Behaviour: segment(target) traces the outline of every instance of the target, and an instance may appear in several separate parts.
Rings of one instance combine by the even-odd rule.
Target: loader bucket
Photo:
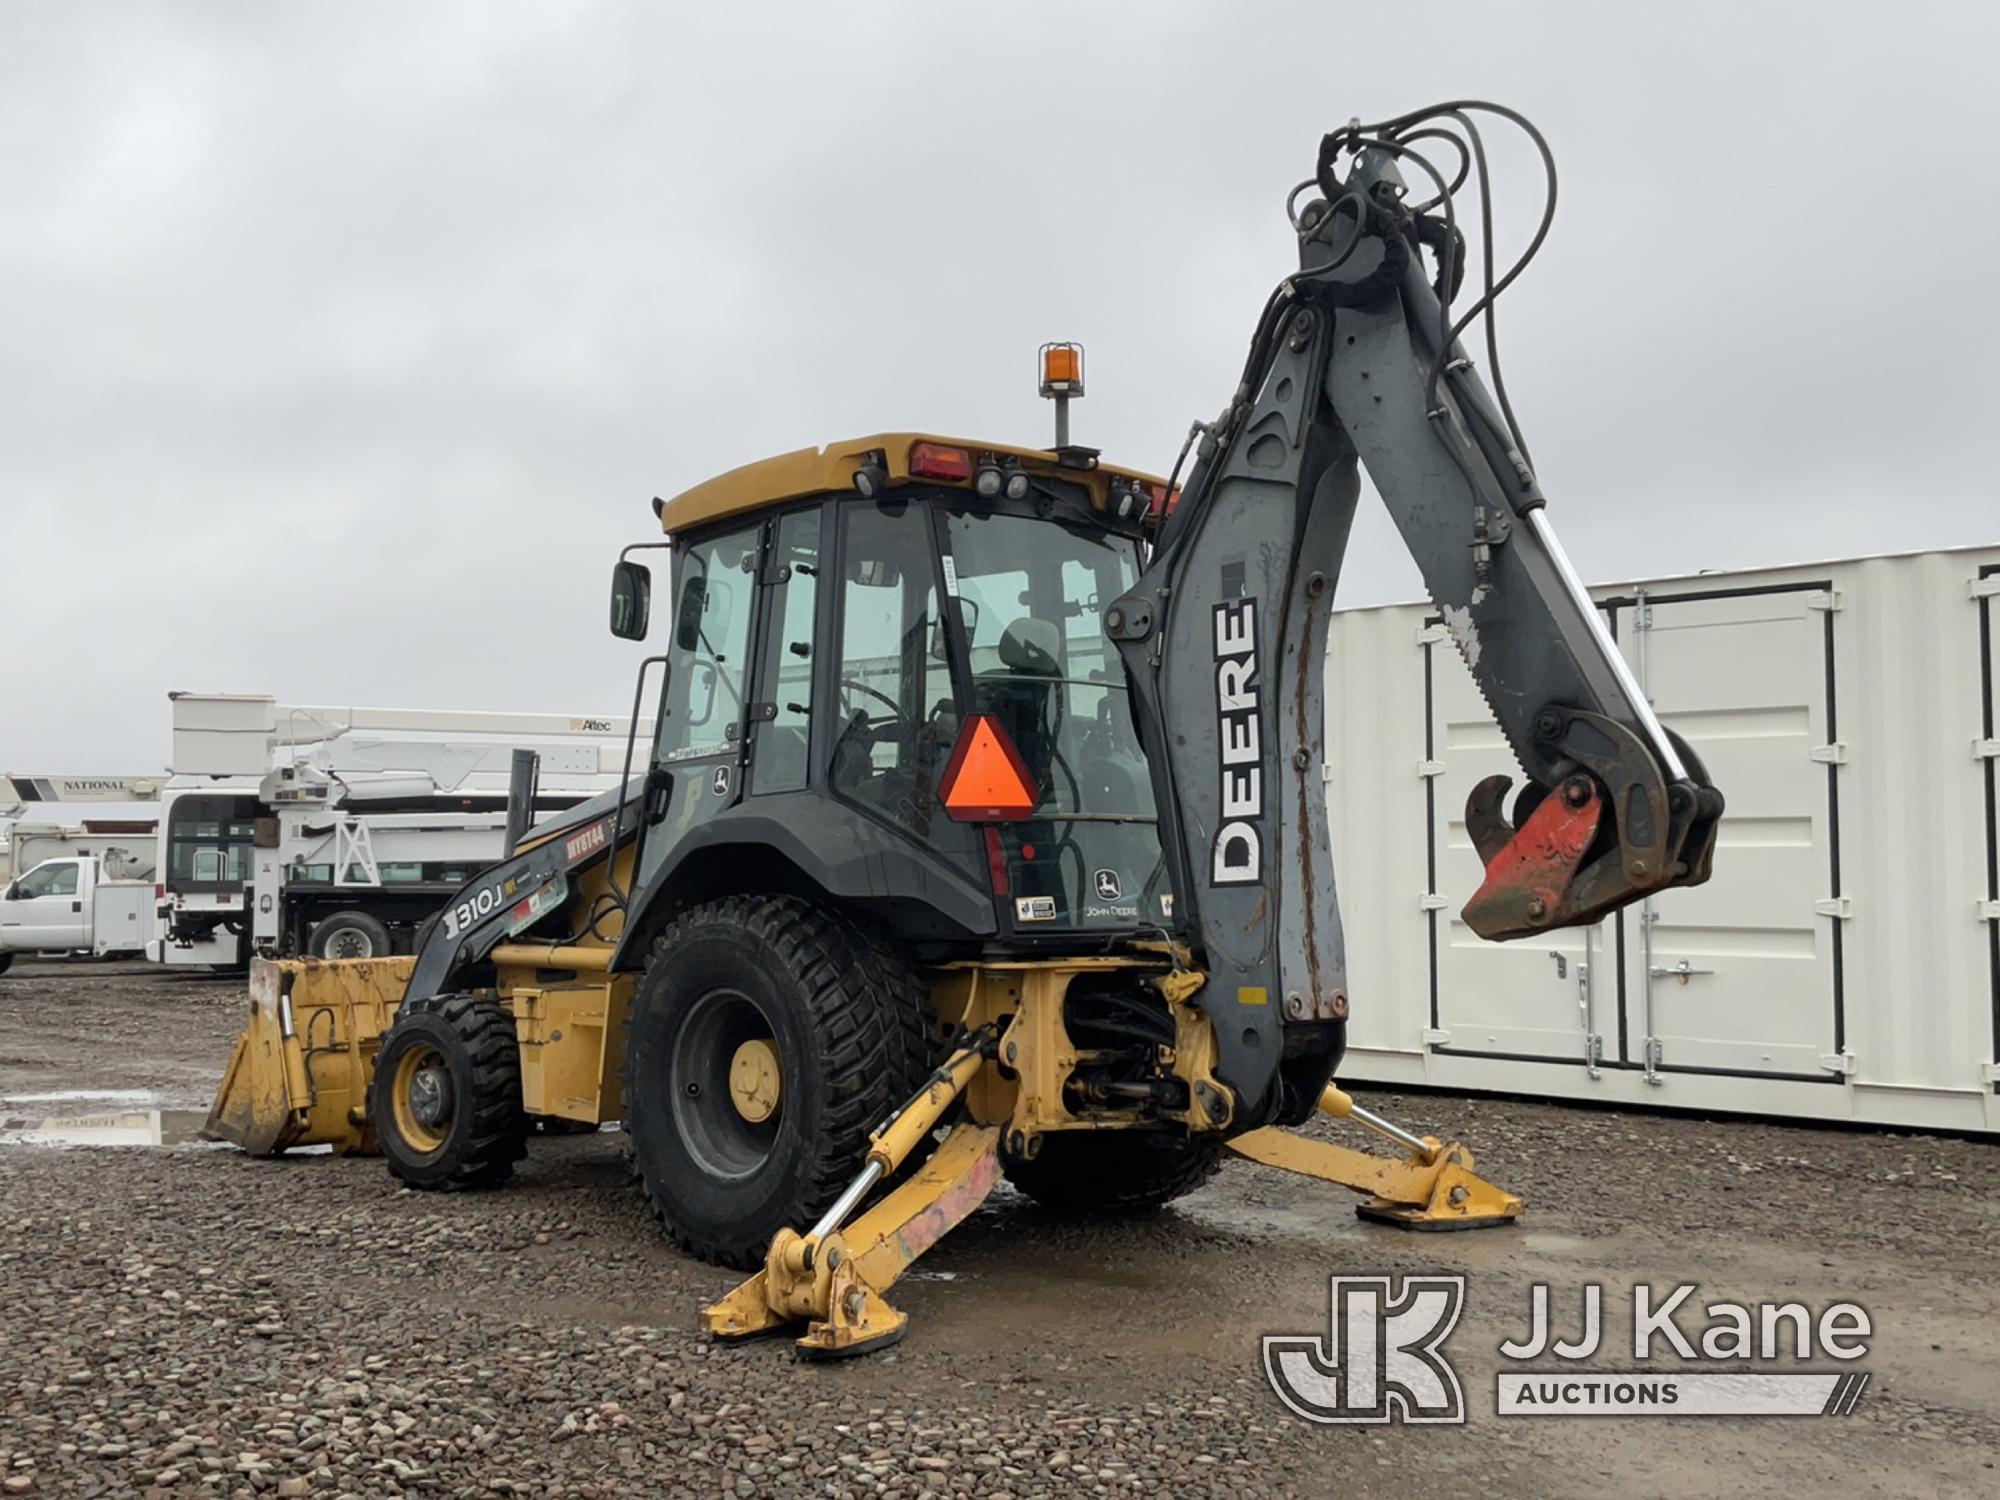
[[[402,999],[415,959],[401,957],[331,962],[316,960],[254,960],[251,971],[248,1020],[235,1044],[202,1133],[210,1139],[232,1142],[253,1155],[275,1155],[295,1147],[327,1143],[342,1153],[373,1151],[374,1139],[366,1112],[375,1052]]]

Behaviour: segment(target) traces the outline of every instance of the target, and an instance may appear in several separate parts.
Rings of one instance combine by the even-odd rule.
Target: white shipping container
[[[1664,893],[1592,925],[1497,946],[1477,939],[1456,915],[1484,873],[1464,829],[1464,799],[1482,776],[1522,773],[1428,604],[1339,611],[1329,641],[1327,784],[1354,1003],[1343,1079],[1968,1131],[2000,1131],[2000,844],[1995,781],[2000,772],[2000,546],[1673,578],[1593,588],[1607,623],[1665,722],[1687,738],[1728,800],[1710,883]]]

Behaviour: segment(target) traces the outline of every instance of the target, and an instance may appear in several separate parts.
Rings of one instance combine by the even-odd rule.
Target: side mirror
[[[647,633],[650,610],[650,570],[642,564],[622,558],[615,564],[610,597],[610,629],[615,637],[628,640],[643,640]]]
[[[705,611],[707,591],[705,574],[689,574],[683,585],[676,622],[675,643],[682,651],[693,651],[699,646],[702,617]]]
[[[2,899],[9,901],[20,899],[17,886],[10,882],[6,887]]]

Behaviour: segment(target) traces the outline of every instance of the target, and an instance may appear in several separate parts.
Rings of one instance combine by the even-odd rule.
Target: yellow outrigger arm
[[[883,1296],[921,1255],[979,1206],[999,1181],[1001,1127],[961,1121],[922,1168],[843,1231],[847,1216],[933,1129],[986,1064],[993,1051],[992,1032],[983,1030],[959,1046],[914,1098],[872,1134],[865,1167],[810,1231],[781,1230],[773,1239],[763,1269],[702,1313],[702,1328],[716,1339],[739,1340],[806,1323],[796,1345],[803,1358],[828,1359],[868,1353],[901,1339],[909,1320]],[[1343,1090],[1328,1084],[1317,1104],[1331,1117],[1349,1118],[1409,1148],[1403,1160],[1379,1157],[1268,1127],[1248,1132],[1227,1144],[1242,1157],[1371,1195],[1356,1211],[1367,1217],[1414,1229],[1449,1230],[1491,1227],[1512,1222],[1523,1210],[1522,1200],[1472,1173],[1473,1156],[1462,1145],[1414,1135],[1356,1104]]]
[[[1442,1143],[1435,1137],[1419,1137],[1364,1108],[1338,1087],[1329,1083],[1318,1100],[1319,1109],[1333,1118],[1350,1119],[1408,1149],[1406,1159],[1382,1158],[1271,1127],[1252,1130],[1227,1142],[1229,1149],[1248,1160],[1371,1194],[1369,1201],[1356,1207],[1360,1216],[1414,1230],[1437,1231],[1492,1227],[1514,1221],[1523,1210],[1523,1201],[1473,1173],[1473,1154],[1458,1142]]]
[[[768,1333],[802,1319],[808,1327],[796,1344],[803,1357],[827,1359],[865,1353],[901,1339],[908,1318],[881,1295],[926,1251],[984,1201],[1000,1178],[999,1126],[958,1123],[926,1164],[843,1232],[839,1226],[877,1183],[890,1175],[931,1131],[984,1065],[996,1042],[993,1030],[984,1027],[957,1047],[918,1094],[872,1134],[864,1169],[807,1234],[782,1229],[773,1239],[764,1269],[702,1313],[702,1326],[715,1338],[735,1340]]]

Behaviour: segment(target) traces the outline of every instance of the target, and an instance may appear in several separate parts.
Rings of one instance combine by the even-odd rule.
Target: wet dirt
[[[20,967],[0,981],[0,1114],[9,1120],[158,1118],[160,1145],[0,1149],[0,1312],[12,1364],[0,1385],[0,1469],[40,1494],[269,1493],[287,1478],[315,1493],[569,1494],[1240,1495],[1762,1496],[1775,1491],[1934,1497],[1993,1493],[2000,1445],[2000,1267],[1992,1253],[2000,1153],[1993,1143],[1603,1112],[1511,1101],[1368,1094],[1387,1117],[1472,1144],[1484,1169],[1530,1204],[1518,1229],[1426,1237],[1359,1222],[1347,1194],[1242,1162],[1158,1218],[1103,1224],[1063,1222],[1003,1187],[893,1292],[911,1327],[894,1350],[835,1367],[797,1365],[783,1340],[711,1346],[694,1332],[695,1310],[740,1279],[674,1252],[630,1191],[616,1134],[534,1139],[514,1183],[495,1193],[439,1196],[402,1190],[375,1160],[321,1155],[269,1163],[173,1144],[218,1077],[242,1007],[241,986],[101,967],[102,985]],[[1585,1282],[1605,1288],[1605,1346],[1591,1368],[1633,1369],[1628,1294],[1637,1281],[1700,1283],[1695,1300],[1857,1301],[1871,1313],[1870,1388],[1853,1416],[1819,1419],[1498,1418],[1499,1344],[1527,1332],[1531,1287],[1547,1282],[1560,1331],[1571,1331]],[[1469,1422],[1453,1427],[1313,1426],[1283,1409],[1261,1372],[1260,1335],[1326,1331],[1329,1276],[1424,1272],[1467,1276],[1466,1311],[1447,1348],[1466,1390]]]

